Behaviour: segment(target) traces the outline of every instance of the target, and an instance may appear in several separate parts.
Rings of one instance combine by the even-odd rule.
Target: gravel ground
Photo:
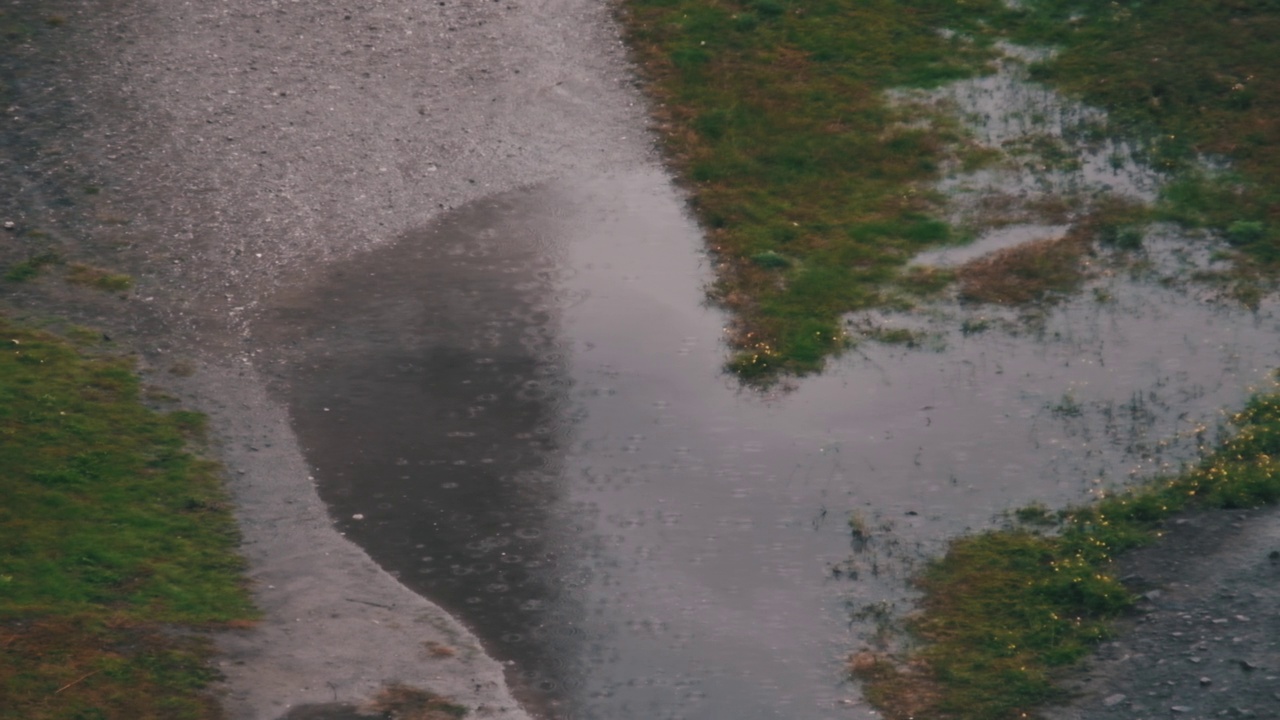
[[[1105,644],[1083,670],[1072,675],[1067,687],[1080,694],[1073,703],[1050,714],[1050,720],[1189,718],[1280,718],[1280,510],[1199,513],[1170,522],[1162,542],[1121,558],[1121,577],[1143,594],[1134,617],[1122,623],[1115,639]]]
[[[316,270],[397,237],[468,201],[539,182],[655,163],[641,104],[606,5],[585,0],[364,0],[175,2],[170,0],[18,0],[0,19],[37,28],[30,36],[8,35],[0,59],[6,108],[0,131],[0,219],[14,225],[0,236],[0,263],[47,251],[132,274],[137,287],[124,297],[73,287],[53,277],[5,288],[8,306],[36,319],[57,315],[102,328],[119,346],[138,351],[146,378],[210,415],[219,453],[229,469],[258,600],[267,617],[258,629],[222,637],[225,704],[231,718],[346,717],[388,683],[403,682],[449,696],[483,718],[527,718],[508,692],[500,665],[486,656],[472,635],[436,606],[409,592],[331,528],[282,405],[270,398],[253,365],[252,317],[264,298]]]

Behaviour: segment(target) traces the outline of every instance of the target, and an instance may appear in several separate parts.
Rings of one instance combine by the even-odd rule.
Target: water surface
[[[915,323],[929,339],[921,349],[862,343],[823,375],[768,394],[743,389],[721,371],[725,317],[703,303],[710,270],[697,229],[662,172],[647,171],[547,184],[477,203],[281,297],[258,327],[278,349],[271,359],[324,497],[340,527],[408,585],[455,611],[511,669],[512,680],[550,716],[593,719],[870,717],[843,673],[842,658],[873,630],[873,621],[853,618],[871,602],[904,602],[903,580],[918,559],[965,529],[987,527],[996,513],[1034,500],[1061,505],[1193,457],[1220,425],[1221,408],[1235,406],[1278,360],[1280,341],[1271,304],[1254,313],[1158,280],[1196,260],[1174,238],[1150,237],[1146,273],[1100,272],[1086,291],[1030,324],[979,308],[937,308],[857,322]],[[854,547],[847,522],[852,513],[871,531],[871,542]]]

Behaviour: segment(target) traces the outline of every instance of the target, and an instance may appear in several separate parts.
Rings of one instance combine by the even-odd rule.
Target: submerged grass
[[[1117,3],[1106,0],[1037,0],[1020,4],[1023,8],[1003,20],[1014,41],[1059,48],[1056,56],[1032,68],[1033,77],[1107,111],[1112,125],[1149,141],[1145,152],[1156,167],[1179,176],[1164,192],[1162,206],[1171,218],[1220,231],[1250,259],[1268,265],[1280,265],[1280,186],[1274,171],[1280,164],[1280,79],[1273,70],[1280,62],[1280,6],[1265,0],[1231,0],[1209,3],[1192,0]],[[1230,161],[1230,171],[1202,172],[1194,168],[1205,158]]]
[[[1280,127],[1280,80],[1272,70],[1280,61],[1280,8],[1263,0],[1131,2],[1104,0],[1027,0],[1014,5],[998,0],[945,1],[843,0],[628,0],[624,17],[629,39],[643,66],[670,156],[687,181],[719,264],[712,296],[734,312],[732,369],[749,381],[767,382],[777,374],[811,372],[847,343],[838,319],[844,312],[902,301],[913,280],[900,269],[921,248],[960,241],[962,233],[941,220],[941,199],[929,190],[943,167],[963,167],[992,160],[992,149],[975,147],[956,121],[933,109],[889,102],[885,90],[935,86],[987,70],[998,39],[1057,51],[1032,66],[1032,77],[1110,113],[1106,132],[1135,139],[1145,161],[1172,177],[1161,197],[1158,217],[1217,231],[1236,247],[1242,264],[1265,270],[1280,268]],[[1003,151],[1032,153],[1055,168],[1075,163],[1049,135]]]
[[[187,412],[160,413],[144,407],[130,360],[98,353],[47,332],[23,328],[0,316],[0,494],[6,499],[0,507],[0,655],[0,718],[217,718],[217,705],[199,692],[216,674],[207,666],[209,642],[201,636],[179,631],[242,624],[255,616],[242,580],[236,530],[221,488],[217,466],[186,451],[187,442],[202,429],[202,416]]]
[[[851,660],[851,671],[865,681],[867,697],[891,719],[918,717],[995,720],[1028,717],[1039,707],[1065,697],[1053,682],[1054,672],[1080,659],[1109,632],[1110,623],[1131,605],[1130,593],[1113,575],[1113,560],[1119,554],[1157,539],[1163,519],[1193,508],[1250,508],[1280,501],[1280,466],[1272,459],[1280,453],[1280,394],[1257,395],[1233,420],[1237,433],[1213,454],[1179,477],[1155,479],[1145,485],[1106,496],[1094,504],[1053,514],[1035,506],[1014,513],[1017,525],[954,540],[946,556],[933,562],[916,581],[924,594],[918,612],[907,621],[908,632],[920,643],[903,659],[863,652]]]

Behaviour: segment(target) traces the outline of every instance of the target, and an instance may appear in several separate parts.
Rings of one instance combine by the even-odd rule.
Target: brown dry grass
[[[466,715],[466,709],[430,692],[402,684],[393,684],[384,688],[371,704],[369,709],[393,720],[455,720]]]
[[[113,272],[81,263],[75,263],[71,267],[66,277],[67,282],[109,292],[122,292],[128,290],[132,285],[132,279],[127,275]]]
[[[941,689],[926,665],[920,663],[908,664],[899,663],[887,655],[864,651],[851,656],[848,662],[848,668],[851,675],[864,683],[864,690],[868,699],[887,720],[913,720],[917,718],[929,718],[933,720],[945,720],[949,715],[941,712],[938,707],[942,694]]]
[[[1041,240],[998,251],[965,264],[956,272],[960,283],[960,296],[964,301],[1008,305],[1019,305],[1048,300],[1055,294],[1064,294],[1076,289],[1085,276],[1082,259],[1090,252],[1090,244],[1076,232],[1061,238]]]
[[[0,625],[0,687],[6,691],[0,698],[0,718],[127,718],[139,720],[219,720],[225,716],[211,695],[173,693],[172,684],[203,685],[213,676],[204,663],[211,646],[204,636],[179,636],[160,628],[147,628],[124,621],[105,627],[79,619],[44,617],[10,621]]]

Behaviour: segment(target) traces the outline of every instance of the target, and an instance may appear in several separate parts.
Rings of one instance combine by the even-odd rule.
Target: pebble
[[[1113,707],[1124,701],[1127,695],[1118,693],[1106,697],[1103,701],[1104,706],[1109,707]]]
[[[4,221],[3,228],[7,231],[12,231],[17,227],[13,221]]]
[[[1178,706],[1173,706],[1169,709],[1175,713],[1185,713],[1189,712],[1193,709],[1188,706],[1176,705]]]
[[[357,513],[352,515],[352,519],[355,520],[362,520],[364,519],[364,515],[360,513]]]

